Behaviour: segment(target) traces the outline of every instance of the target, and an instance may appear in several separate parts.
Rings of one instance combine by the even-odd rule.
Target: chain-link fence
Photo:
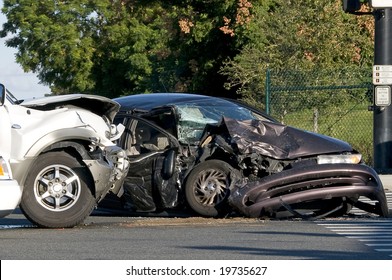
[[[373,102],[372,69],[361,69],[358,70],[322,71],[312,72],[285,70],[281,71],[267,70],[266,79],[266,111],[275,118],[285,124],[334,137],[348,142],[356,149],[362,153],[366,163],[372,165],[373,161],[373,113],[369,110]]]

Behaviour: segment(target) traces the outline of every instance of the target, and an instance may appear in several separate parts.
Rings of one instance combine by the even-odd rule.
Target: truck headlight
[[[321,155],[317,156],[317,163],[320,164],[337,164],[342,163],[357,164],[361,162],[362,156],[361,154],[348,154],[346,155]]]
[[[1,157],[0,158],[0,179],[7,179],[5,180],[11,179],[12,176],[8,166],[5,160]]]

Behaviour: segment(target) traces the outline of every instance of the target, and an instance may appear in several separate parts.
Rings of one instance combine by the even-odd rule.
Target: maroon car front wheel
[[[227,199],[229,195],[230,178],[230,174],[233,170],[232,166],[225,162],[220,160],[208,160],[197,165],[191,172],[186,181],[185,188],[185,192],[186,200],[191,209],[202,216],[215,217],[228,210],[228,204]]]

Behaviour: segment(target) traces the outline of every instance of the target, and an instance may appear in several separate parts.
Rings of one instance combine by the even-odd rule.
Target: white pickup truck
[[[92,95],[76,94],[46,97],[29,101],[21,101],[16,98],[6,89],[4,85],[0,83],[0,155],[9,162],[13,177],[22,188],[22,196],[20,202],[20,207],[25,216],[33,223],[42,227],[72,227],[82,222],[93,210],[96,205],[110,191],[119,192],[128,169],[128,164],[124,151],[113,143],[120,136],[123,130],[123,126],[113,126],[112,121],[120,106],[117,102],[104,97]]]

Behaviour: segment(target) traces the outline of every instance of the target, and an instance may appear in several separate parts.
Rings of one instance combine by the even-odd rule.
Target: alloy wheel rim
[[[34,185],[34,194],[38,203],[46,209],[56,212],[64,211],[70,209],[79,199],[81,191],[81,184],[78,175],[69,167],[62,165],[51,165],[41,171],[36,178]]]

